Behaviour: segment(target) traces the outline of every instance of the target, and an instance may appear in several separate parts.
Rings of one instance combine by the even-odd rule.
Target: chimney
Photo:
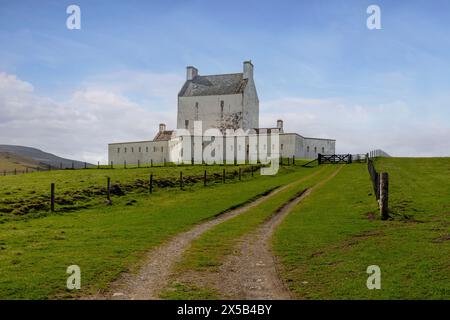
[[[283,120],[279,119],[281,120],[277,120],[277,128],[279,129],[279,133],[283,133]]]
[[[198,71],[195,67],[191,66],[188,66],[187,69],[187,78],[185,79],[190,80],[191,80],[196,76],[198,75]]]
[[[166,129],[166,125],[164,123],[160,123],[159,126],[159,132],[161,133],[165,131]]]
[[[243,79],[252,79],[253,77],[253,65],[251,61],[244,61],[243,66]]]

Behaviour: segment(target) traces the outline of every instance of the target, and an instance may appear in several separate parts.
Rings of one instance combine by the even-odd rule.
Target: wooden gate
[[[352,163],[352,155],[350,154],[338,154],[328,155],[318,154],[318,163],[319,165],[324,164],[337,164],[348,163],[346,164]]]

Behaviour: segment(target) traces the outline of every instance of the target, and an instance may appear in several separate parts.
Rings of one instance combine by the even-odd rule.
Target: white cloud
[[[88,79],[64,101],[57,101],[39,95],[30,83],[23,81],[12,75],[0,73],[0,144],[14,144],[37,147],[61,156],[92,162],[107,162],[107,144],[113,142],[152,139],[158,128],[159,122],[166,122],[170,128],[175,126],[177,93],[183,82],[182,76],[170,74],[148,74],[137,72],[125,71]],[[261,103],[260,122],[261,126],[274,126],[277,118],[285,119],[285,130],[307,136],[337,139],[337,152],[362,153],[372,149],[379,148],[397,156],[450,156],[450,128],[443,118],[437,117],[435,112],[417,114],[404,101],[396,101],[386,104],[370,104],[364,105],[350,102],[344,99],[307,99],[299,97],[290,97]]]
[[[275,126],[274,119],[284,119],[285,132],[296,132],[302,135],[311,137],[332,138],[336,139],[337,152],[344,153],[364,153],[373,149],[382,149],[395,156],[450,156],[450,126],[444,121],[438,121],[433,115],[423,117],[423,113],[416,113],[404,101],[394,101],[390,103],[374,105],[370,104],[364,105],[351,103],[342,99],[307,99],[295,97],[269,101],[261,104],[261,117],[260,122],[261,126]]]
[[[132,101],[124,93],[134,90],[141,91],[144,87],[134,87],[131,79],[121,78],[126,87],[113,89],[114,83],[105,81],[104,89],[99,82],[90,87],[85,86],[76,91],[65,101],[60,102],[38,95],[31,84],[21,80],[12,75],[0,73],[0,144],[13,144],[37,147],[61,156],[92,162],[100,161],[107,162],[107,144],[111,142],[152,139],[156,133],[159,122],[166,122],[170,126],[174,126],[176,115],[174,111],[176,105],[170,103],[169,93],[176,100],[176,93],[170,92],[164,85],[167,75],[161,75],[161,81],[158,80],[158,75],[149,75],[141,79],[152,80],[148,82],[151,94],[158,95],[163,98],[158,105],[142,105]]]

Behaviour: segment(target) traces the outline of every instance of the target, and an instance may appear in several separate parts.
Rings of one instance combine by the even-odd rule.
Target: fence
[[[392,157],[389,154],[384,151],[380,149],[374,149],[376,150],[369,151],[368,156],[369,158],[386,157]]]
[[[389,218],[388,207],[389,180],[389,174],[384,172],[382,173],[378,173],[373,163],[373,159],[368,159],[368,169],[371,180],[373,185],[373,189],[375,194],[376,199],[379,204],[380,214],[382,219],[385,220]]]
[[[346,164],[352,163],[352,155],[350,154],[340,154],[326,155],[318,153],[318,163],[319,165],[324,164],[335,164],[348,163]]]
[[[107,164],[102,164],[98,161],[97,165],[90,164],[86,162],[80,164],[74,162],[68,166],[63,166],[61,162],[59,166],[42,165],[39,167],[28,167],[21,169],[16,169],[8,171],[6,170],[0,170],[0,175],[6,176],[9,175],[14,175],[25,174],[35,172],[41,172],[59,170],[69,170],[92,169],[108,169],[125,168],[123,169],[132,168],[145,168],[173,166],[181,166],[179,167],[197,165],[199,164],[187,163],[175,164],[175,163],[163,161],[164,162],[155,162],[152,160],[148,163],[143,164],[139,162],[132,164],[130,164],[125,161],[121,164],[113,163],[112,161]],[[296,165],[296,160],[294,155],[291,159],[290,157],[284,158],[280,157],[279,162],[280,165],[285,166]],[[234,166],[239,165],[235,160]],[[208,164],[203,163],[204,166],[208,166]],[[250,164],[247,160],[247,162],[243,164]],[[256,165],[260,164],[259,160]],[[232,164],[227,164],[228,166]]]
[[[153,194],[156,188],[177,187],[178,184],[180,190],[185,190],[185,186],[189,184],[202,183],[204,187],[209,186],[211,182],[216,183],[226,183],[229,179],[242,181],[246,173],[250,174],[252,179],[254,176],[254,172],[262,167],[262,165],[258,165],[254,165],[229,171],[223,169],[221,173],[204,171],[201,176],[184,176],[182,171],[179,172],[179,179],[171,180],[167,178],[162,178],[159,180],[155,179],[154,173],[149,174],[148,184],[139,184],[138,187],[147,189],[149,194]],[[116,194],[125,195],[124,191],[121,190],[117,191],[117,185],[111,185],[111,181],[110,177],[106,177],[106,187],[102,193],[106,198],[106,202],[108,205],[112,205],[111,195]],[[55,211],[55,203],[57,203],[55,183],[50,183],[50,201],[49,205],[51,213]]]

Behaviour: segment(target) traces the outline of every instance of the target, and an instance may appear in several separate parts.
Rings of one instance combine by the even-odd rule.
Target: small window
[[[311,147],[307,146],[307,152],[311,151],[310,150],[310,148]]]
[[[283,144],[281,144],[281,150],[283,150]]]
[[[314,147],[314,153],[317,153],[317,147]]]
[[[161,152],[163,152],[164,148],[162,146],[161,148]]]
[[[146,148],[146,152],[150,151],[149,150],[148,145]]]
[[[141,147],[139,147],[139,152],[141,152]]]
[[[156,147],[154,146],[153,148],[153,152],[156,152]]]
[[[185,120],[185,129],[189,129],[189,120]]]
[[[323,146],[322,149],[322,153],[325,153],[324,148]]]
[[[124,149],[124,153],[126,153],[127,152],[127,148],[125,147]]]
[[[117,148],[117,153],[120,153],[120,148]]]

